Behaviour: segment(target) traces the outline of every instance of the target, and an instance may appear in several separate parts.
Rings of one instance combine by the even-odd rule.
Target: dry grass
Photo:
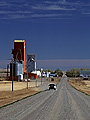
[[[11,92],[12,91],[0,91],[0,107],[2,107],[3,106],[11,103],[21,99],[27,96],[33,95],[34,94],[40,91],[41,90],[35,89],[34,91],[34,88],[30,88],[28,89],[24,89]]]
[[[11,91],[12,89],[12,81],[0,81],[0,91]],[[13,81],[13,87],[14,91],[17,90],[19,90],[27,88],[27,82],[21,82]],[[36,87],[36,81],[32,81],[34,82],[28,82],[28,87]],[[37,86],[41,84],[40,82],[37,82]]]
[[[73,78],[72,80],[72,77],[69,81],[70,84],[77,89],[89,95],[90,95],[90,81],[88,80],[83,80],[80,78]]]
[[[16,101],[28,96],[32,95],[39,92],[40,91],[36,86],[36,82],[35,81],[31,82],[28,82],[28,90],[27,87],[27,82],[19,82],[13,81],[13,93],[12,90],[12,81],[6,81],[6,78],[2,78],[2,80],[0,82],[0,107],[4,106],[5,105],[9,104]],[[42,83],[38,82],[37,85],[40,85]]]
[[[12,91],[12,82],[10,81],[6,81],[4,78],[1,82],[0,80],[0,107],[5,105],[8,104],[9,104],[25,97],[28,96],[32,95],[41,91],[36,87],[37,84],[37,86],[41,85],[41,82],[39,81],[36,83],[35,79],[33,82],[28,82],[28,87],[29,87],[27,90],[27,82],[18,82],[14,81],[13,83],[13,87],[14,91],[12,93],[11,89]],[[52,81],[53,82],[57,84],[60,80],[60,77],[59,79],[55,78],[54,77],[54,81]],[[50,79],[46,80],[48,82],[52,82],[48,80]]]

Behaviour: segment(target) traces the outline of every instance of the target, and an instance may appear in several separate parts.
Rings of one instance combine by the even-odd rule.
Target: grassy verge
[[[69,80],[69,82],[71,85],[71,86],[80,91],[86,94],[86,95],[90,95],[90,86],[88,84],[87,85],[85,81],[78,79],[80,80]]]
[[[44,91],[40,91],[36,93],[35,94],[29,95],[23,98],[17,100],[13,102],[6,104],[2,106],[0,106],[0,109],[9,105],[11,105],[15,103],[20,101],[29,97],[31,97]]]
[[[30,97],[37,94],[41,92],[42,91],[38,90],[35,91],[33,87],[33,89],[31,88],[27,88],[29,89],[24,89],[11,92],[12,91],[0,91],[0,108],[1,108],[14,103],[19,101],[28,97]]]

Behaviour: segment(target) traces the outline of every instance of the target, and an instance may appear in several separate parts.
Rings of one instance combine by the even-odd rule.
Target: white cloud
[[[86,11],[88,12],[82,12],[82,14],[86,15],[90,15],[90,11]]]
[[[50,17],[61,16],[58,14],[35,14],[31,15],[31,17]]]
[[[90,7],[90,3],[86,4],[88,3],[83,3],[82,1],[70,2],[66,0],[50,1],[46,0],[48,1],[42,1],[39,3],[38,1],[36,4],[32,1],[33,2],[27,1],[29,2],[25,1],[19,0],[18,1],[0,2],[0,6],[2,9],[0,10],[0,14],[2,14],[2,16],[0,16],[0,19],[18,19],[22,18],[21,19],[27,18],[44,17],[42,18],[47,17],[54,17],[52,18],[56,17],[58,19],[59,16],[67,16],[71,17],[73,15],[77,14],[78,11],[78,14],[84,15],[85,14],[90,15],[90,11],[89,11],[90,9],[86,9],[88,8],[86,6]],[[85,12],[86,11],[88,12]]]
[[[14,13],[12,11],[0,11],[0,14],[5,14]]]
[[[12,14],[21,13],[26,14],[33,13],[30,11],[0,11],[0,14]]]
[[[17,19],[26,18],[26,16],[22,15],[9,15],[9,17],[13,19]]]
[[[43,2],[46,3],[48,5],[62,5],[62,6],[75,9],[76,8],[80,8],[86,6],[90,6],[90,2],[86,3],[87,2],[78,1],[70,2],[66,0],[60,0],[56,1],[47,1]]]
[[[50,14],[33,14],[29,17],[35,18],[34,17],[40,18],[38,17],[56,17],[54,18],[59,17],[59,19],[65,19],[65,17],[72,16],[72,14],[56,14],[52,13]]]
[[[7,8],[5,9],[9,8],[9,9],[14,7],[18,8],[16,7],[20,8],[18,7],[24,7],[21,5],[23,5],[22,1],[21,4],[14,4],[17,3],[21,3],[18,1],[13,1],[15,2],[11,1],[12,2],[8,1],[4,1],[6,2],[1,1],[0,3],[0,7],[4,8],[3,7],[5,8],[3,9]]]
[[[6,6],[9,5],[5,2],[0,2],[0,6]]]
[[[46,6],[42,5],[38,5],[36,6],[32,6],[32,9],[43,10],[54,10],[52,11],[61,10],[76,10],[73,8],[68,8],[64,6],[65,7],[63,7],[59,5],[52,5]]]

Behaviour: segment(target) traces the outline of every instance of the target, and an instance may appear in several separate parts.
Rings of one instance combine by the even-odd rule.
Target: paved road
[[[90,120],[90,96],[88,96],[78,91],[71,87],[67,81],[67,77],[63,77],[60,83],[58,84],[57,89],[56,91],[52,90],[48,91],[48,90],[45,91],[28,98],[18,102],[18,103],[13,104],[8,106],[1,109],[0,110],[0,120]]]

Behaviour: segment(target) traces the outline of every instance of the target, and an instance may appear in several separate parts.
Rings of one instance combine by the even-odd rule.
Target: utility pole
[[[13,91],[13,58],[12,60],[12,93]]]
[[[8,79],[8,74],[9,64],[7,64],[7,81]]]
[[[41,67],[41,86],[42,84],[42,73],[43,69]]]
[[[27,90],[28,88],[28,64],[27,66]]]

